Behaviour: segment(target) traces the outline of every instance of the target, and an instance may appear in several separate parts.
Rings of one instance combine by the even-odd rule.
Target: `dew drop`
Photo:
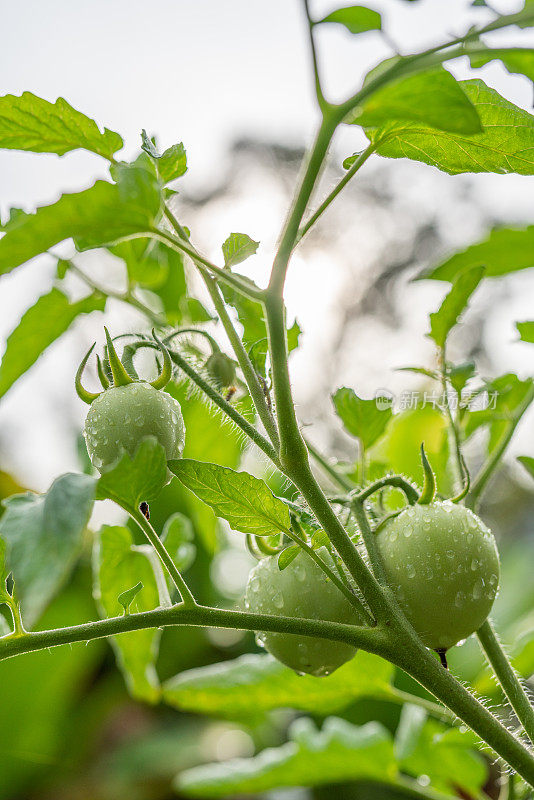
[[[389,541],[390,543],[394,543],[397,539],[398,538],[398,534],[397,531],[393,531],[390,535],[389,537]]]
[[[404,530],[404,536],[407,538],[411,537],[413,533],[413,529],[410,527],[409,527]]]
[[[452,559],[450,560],[454,559],[454,551],[449,549],[449,550],[446,551],[446,554],[447,558]]]
[[[408,578],[413,579],[416,575],[416,570],[412,563],[408,563],[406,566],[406,570]]]
[[[260,581],[258,577],[257,576],[253,576],[250,581],[249,586],[251,590],[251,591],[256,592],[259,590],[260,586]]]
[[[478,578],[475,582],[472,591],[472,596],[475,601],[481,598],[483,593],[484,587],[484,582],[482,578]]]
[[[455,601],[455,605],[457,608],[461,608],[464,604],[466,598],[464,592],[460,591],[456,593]]]
[[[476,572],[479,566],[479,561],[476,559],[472,559],[471,564],[471,570]]]
[[[295,563],[293,569],[293,573],[297,581],[302,582],[306,581],[306,570],[304,566],[300,563]]]
[[[282,594],[280,593],[276,593],[272,598],[273,605],[279,610],[283,608],[284,604],[284,599]]]
[[[263,648],[265,648],[265,634],[261,633],[257,633],[255,636],[255,640],[258,647]]]

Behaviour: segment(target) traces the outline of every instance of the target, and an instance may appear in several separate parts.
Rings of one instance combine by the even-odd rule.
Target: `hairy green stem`
[[[130,291],[123,293],[114,291],[101,286],[94,281],[73,262],[69,262],[69,270],[80,278],[90,288],[96,292],[129,305],[142,313],[150,319],[152,323],[158,326],[165,326],[166,320],[133,295]]]
[[[298,234],[297,241],[301,241],[330,205],[374,152],[375,148],[375,144],[370,144],[358,157],[347,171],[343,177],[310,217],[305,224],[300,227]]]
[[[352,501],[352,509],[368,554],[369,560],[374,574],[381,585],[386,585],[387,581],[382,559],[378,548],[377,537],[371,528],[365,510],[363,501],[355,497]]]
[[[317,620],[259,614],[194,605],[187,606],[182,603],[168,608],[164,608],[91,622],[66,628],[33,632],[17,637],[10,635],[0,638],[0,661],[18,655],[64,644],[89,641],[131,631],[168,626],[196,626],[295,634],[301,636],[319,637],[335,641],[341,641],[380,655],[387,651],[385,631],[377,627],[357,626]]]
[[[262,423],[276,451],[279,445],[279,436],[275,421],[266,401],[265,394],[246,350],[230,318],[219,288],[213,279],[202,270],[202,274],[212,301],[241,368],[244,377],[249,389],[254,405]]]
[[[293,541],[304,550],[307,554],[319,567],[342,593],[347,599],[358,611],[369,626],[375,624],[373,619],[359,599],[333,570],[321,559],[317,552],[300,537],[288,529],[283,532]]]
[[[512,734],[469,692],[446,670],[442,668],[431,653],[419,642],[418,637],[409,634],[399,638],[389,657],[392,662],[407,672],[459,717],[464,722],[504,760],[530,784],[534,786],[534,755]]]
[[[197,264],[208,270],[210,274],[215,275],[224,282],[241,293],[257,301],[261,301],[263,295],[263,291],[252,284],[242,280],[228,269],[224,269],[217,266],[200,254],[190,243],[167,232],[159,229],[154,229],[148,233],[153,238],[159,240],[169,247],[187,255]]]
[[[419,493],[415,487],[406,479],[399,475],[387,475],[379,479],[363,489],[354,493],[353,498],[363,502],[376,492],[387,487],[396,488],[402,491],[411,505],[415,504],[419,498]]]
[[[324,116],[313,145],[303,166],[303,173],[299,188],[295,195],[292,206],[284,226],[272,269],[268,290],[270,296],[282,296],[289,259],[297,238],[300,224],[325,159],[330,143],[338,122],[334,114],[329,113]]]
[[[193,595],[186,582],[177,568],[173,560],[159,537],[147,518],[137,509],[133,509],[129,507],[121,506],[126,510],[141,529],[156,552],[173,581],[181,596],[184,607],[195,607],[197,604]]]
[[[495,447],[471,485],[470,490],[465,503],[470,509],[476,509],[482,494],[489,480],[500,463],[507,448],[523,415],[534,399],[534,384],[532,384],[527,392],[523,401],[516,410],[509,421],[508,427]]]
[[[534,708],[519,678],[510,663],[499,641],[491,623],[489,619],[476,631],[481,646],[504,692],[530,740],[534,745]]]
[[[224,399],[220,393],[212,386],[176,351],[170,351],[171,359],[204,393],[217,406],[249,437],[254,444],[265,453],[278,469],[280,469],[280,463],[276,452],[270,442],[228,402]]]

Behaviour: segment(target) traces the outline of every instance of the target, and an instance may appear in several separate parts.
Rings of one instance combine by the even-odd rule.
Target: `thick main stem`
[[[512,734],[469,692],[447,671],[441,667],[431,653],[408,631],[406,637],[397,636],[397,644],[388,655],[388,659],[407,672],[450,709],[479,736],[530,785],[534,785],[534,755]]]
[[[522,684],[510,663],[499,641],[490,621],[486,620],[477,632],[478,639],[495,674],[503,690],[530,740],[534,744],[534,708]]]

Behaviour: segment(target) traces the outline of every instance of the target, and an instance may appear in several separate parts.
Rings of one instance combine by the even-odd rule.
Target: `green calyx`
[[[433,502],[436,494],[436,478],[425,452],[424,443],[421,443],[421,458],[424,474],[424,479],[422,492],[417,502],[418,505],[427,505]]]
[[[116,351],[113,341],[107,328],[105,326],[106,344],[106,361],[109,365],[112,381],[109,380],[107,372],[101,359],[97,354],[97,372],[104,391],[110,388],[115,388],[128,385],[135,382],[124,366]],[[156,389],[163,389],[172,378],[172,362],[167,348],[152,329],[152,334],[157,346],[163,356],[163,361],[158,377],[149,384]],[[94,393],[90,392],[83,387],[81,380],[83,372],[90,356],[96,345],[96,341],[85,355],[77,371],[75,379],[75,386],[78,396],[89,405],[103,392]]]

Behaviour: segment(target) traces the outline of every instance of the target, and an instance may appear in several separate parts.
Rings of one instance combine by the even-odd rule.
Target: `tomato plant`
[[[529,677],[529,640],[512,664],[490,620],[501,571],[495,540],[484,522],[482,501],[534,396],[534,380],[514,373],[482,378],[474,360],[451,358],[450,338],[479,284],[532,267],[532,227],[502,227],[422,274],[422,278],[449,283],[439,307],[429,315],[427,335],[435,347],[432,362],[407,368],[440,393],[440,402],[399,412],[384,394],[367,400],[347,386],[332,395],[336,413],[352,443],[348,463],[318,451],[296,413],[288,358],[299,343],[300,325],[288,325],[284,292],[292,254],[369,160],[408,158],[446,173],[534,174],[534,117],[476,77],[458,81],[448,67],[467,57],[473,70],[498,59],[510,73],[533,78],[531,48],[492,46],[497,31],[534,27],[532,2],[514,14],[502,15],[483,2],[472,3],[469,14],[484,13],[491,21],[466,27],[465,33],[408,56],[394,52],[362,78],[356,92],[335,102],[324,89],[318,37],[327,26],[340,26],[355,37],[372,30],[392,41],[379,12],[360,5],[337,9],[318,19],[303,2],[320,124],[296,184],[294,198],[270,257],[272,267],[265,288],[238,270],[241,263],[255,255],[260,244],[247,234],[234,232],[223,242],[220,264],[201,253],[176,186],[188,167],[182,142],[161,151],[143,129],[138,153],[129,161],[119,156],[125,141],[60,98],[54,104],[30,93],[0,97],[0,148],[61,155],[81,148],[103,159],[110,171],[92,186],[29,213],[14,208],[1,227],[0,275],[20,270],[37,255],[55,259],[54,285],[29,308],[9,336],[0,367],[0,396],[83,314],[104,315],[108,298],[135,311],[140,330],[119,335],[129,337],[120,360],[108,331],[95,363],[102,391],[87,390],[81,378],[96,344],[85,355],[75,376],[76,393],[90,406],[85,425],[87,452],[83,472],[62,474],[45,493],[7,491],[0,523],[0,662],[69,644],[109,639],[130,694],[137,700],[250,723],[257,743],[287,737],[285,744],[257,756],[182,770],[174,785],[181,794],[226,798],[290,786],[315,786],[343,782],[416,798],[496,796],[495,773],[506,786],[501,797],[528,799],[534,784],[534,709],[515,667]],[[488,675],[457,675],[454,663],[455,646],[473,634],[500,689],[498,712],[476,696]],[[65,607],[65,621],[42,615],[67,582],[90,569],[99,619],[85,623],[92,609]],[[343,161],[344,174],[321,201],[319,180],[340,125],[359,131],[364,147]],[[245,596],[235,603],[234,576],[218,546],[240,535],[254,559]],[[214,629],[254,632],[267,649],[212,666],[228,639],[215,639]],[[186,658],[185,637],[212,631],[203,667],[163,680],[172,658]],[[121,261],[126,279],[122,292],[96,282],[86,250]],[[360,699],[404,707],[388,727],[373,719],[359,725]],[[122,522],[92,531],[94,503],[108,500],[123,510]],[[141,348],[156,356],[158,375],[152,382],[139,379],[133,357]],[[268,715],[279,707],[326,717],[319,732],[308,718],[287,727],[287,718]],[[534,320],[520,320],[516,326],[523,344],[534,342]],[[525,454],[519,461],[534,477],[534,458]],[[482,408],[472,409],[468,397],[487,398]],[[532,608],[515,628],[524,634]],[[6,714],[8,732],[21,710]],[[72,297],[72,278],[86,293]],[[217,595],[216,577],[231,588]],[[50,709],[59,682],[50,681]]]

